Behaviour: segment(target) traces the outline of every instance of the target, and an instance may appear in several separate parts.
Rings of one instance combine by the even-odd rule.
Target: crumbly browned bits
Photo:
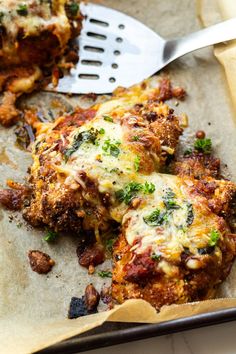
[[[28,256],[31,268],[31,269],[39,274],[46,274],[51,270],[55,263],[55,261],[47,254],[37,250],[32,250],[28,252]]]
[[[85,290],[85,303],[88,311],[94,310],[98,305],[100,299],[100,295],[99,294],[93,285],[94,284],[88,284]]]
[[[84,267],[89,268],[90,265],[95,266],[102,263],[105,259],[105,255],[103,246],[97,243],[93,244],[95,245],[90,245],[84,249],[82,253],[80,254],[78,254],[79,260],[79,264]]]
[[[100,296],[103,303],[108,305],[112,304],[112,290],[111,286],[103,286],[100,293]]]
[[[10,210],[15,210],[13,211],[19,210],[21,209],[23,204],[22,197],[22,192],[18,190],[6,189],[4,190],[0,190],[0,204],[6,208]]]
[[[198,130],[195,135],[196,135],[196,138],[200,139],[204,139],[205,137],[205,132],[201,130]]]

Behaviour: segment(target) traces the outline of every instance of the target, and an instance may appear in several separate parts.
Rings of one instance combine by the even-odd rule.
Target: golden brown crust
[[[181,303],[203,300],[213,297],[217,286],[226,278],[230,270],[236,254],[236,239],[235,234],[232,234],[226,220],[230,217],[231,211],[231,204],[235,197],[236,193],[236,186],[232,182],[206,177],[202,180],[197,180],[185,175],[181,177],[182,183],[187,185],[187,193],[189,196],[189,202],[193,201],[193,217],[197,209],[200,216],[205,214],[206,219],[202,219],[202,230],[203,232],[206,223],[214,218],[216,221],[216,228],[223,236],[218,243],[217,246],[210,243],[204,248],[199,248],[197,254],[192,254],[189,248],[184,247],[180,258],[173,261],[165,257],[165,254],[153,259],[151,248],[147,248],[144,253],[136,253],[135,248],[135,243],[131,246],[127,240],[127,234],[130,221],[129,218],[123,226],[122,233],[115,245],[113,255],[114,264],[113,268],[112,291],[113,298],[119,303],[132,298],[141,298],[147,300],[157,309],[166,304]],[[195,220],[196,239],[199,231]],[[156,237],[156,241],[163,236],[161,233]],[[158,266],[164,262],[166,267]],[[159,232],[157,228],[157,234],[162,231],[160,226]],[[205,235],[202,233],[203,240]]]
[[[231,182],[218,179],[218,163],[213,157],[196,154],[188,159],[184,159],[175,166],[178,177],[158,173],[167,163],[169,157],[173,157],[182,131],[178,118],[166,104],[159,101],[162,86],[142,91],[142,84],[128,90],[120,91],[114,99],[86,110],[78,109],[74,114],[60,117],[53,123],[38,123],[34,114],[27,112],[27,121],[38,131],[33,150],[34,163],[31,168],[29,181],[32,189],[30,204],[24,211],[24,217],[35,226],[45,225],[57,231],[70,231],[79,234],[81,230],[95,231],[96,241],[99,241],[99,232],[107,230],[113,220],[122,224],[122,233],[114,247],[114,260],[112,296],[120,303],[130,298],[142,298],[148,301],[158,310],[163,304],[180,303],[205,299],[213,296],[216,286],[227,276],[235,256],[235,236],[231,231],[226,221],[230,214],[230,204],[236,192],[236,186]],[[90,273],[104,259],[100,247],[90,245],[79,256],[80,264],[89,268]]]
[[[27,122],[35,127],[39,136],[43,132],[44,138],[35,143],[34,159],[36,167],[32,167],[30,182],[34,192],[31,200],[31,204],[24,212],[25,218],[34,225],[48,225],[52,228],[63,231],[69,229],[78,232],[81,228],[90,229],[97,228],[103,230],[108,227],[111,219],[109,209],[109,193],[101,193],[98,189],[98,181],[89,178],[86,170],[81,167],[81,171],[77,174],[78,180],[85,184],[86,193],[78,182],[65,184],[66,175],[55,171],[54,155],[59,156],[60,162],[56,163],[60,165],[64,160],[64,155],[68,147],[70,135],[87,122],[94,119],[99,109],[98,105],[86,110],[79,108],[71,115],[58,118],[53,125],[38,123],[34,114],[27,112],[26,117]],[[165,165],[168,156],[173,155],[182,131],[178,119],[166,105],[155,102],[150,104],[145,100],[140,105],[141,109],[137,111],[137,104],[124,109],[122,107],[112,113],[114,121],[122,128],[122,140],[127,154],[131,152],[134,159],[138,156],[138,172],[147,175]],[[105,119],[101,117],[101,125]],[[105,133],[109,138],[109,130]],[[132,169],[134,163],[130,162]],[[44,134],[48,129],[49,134]],[[159,92],[158,86],[155,91]],[[137,101],[141,100],[138,95]],[[150,115],[153,116],[150,122]]]
[[[115,245],[113,252],[113,262],[114,260],[112,283],[112,297],[119,303],[123,303],[126,299],[141,298],[147,301],[158,310],[164,305],[176,303],[183,303],[202,300],[214,297],[217,286],[226,278],[231,268],[236,252],[236,237],[227,228],[223,220],[219,221],[224,224],[222,226],[226,231],[223,241],[219,245],[221,252],[220,256],[213,249],[205,250],[201,250],[202,254],[198,256],[192,256],[187,251],[182,253],[180,262],[176,263],[170,264],[174,269],[173,275],[169,276],[159,269],[156,265],[163,259],[155,260],[152,259],[150,253],[138,255],[133,252],[125,237],[125,233],[121,235]],[[188,266],[190,259],[199,262],[200,268],[196,269],[189,268]]]
[[[189,176],[193,177],[197,179],[201,179],[205,177],[209,177],[218,178],[220,177],[220,160],[209,154],[195,152],[180,158],[176,161],[172,163],[171,169],[171,173],[181,176]]]

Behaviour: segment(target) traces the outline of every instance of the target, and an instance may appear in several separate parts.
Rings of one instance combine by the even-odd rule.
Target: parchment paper
[[[226,20],[231,18],[236,17],[236,4],[234,0],[198,0],[198,4],[199,16],[204,26],[208,26],[223,20]],[[236,106],[236,49],[236,40],[225,43],[215,46],[214,54],[222,65],[223,65],[229,86],[230,91],[234,105]]]
[[[13,222],[9,222],[10,213],[0,209],[0,353],[30,353],[100,325],[106,320],[117,321],[158,322],[183,317],[214,310],[236,306],[236,266],[234,266],[229,277],[221,288],[219,295],[225,298],[191,304],[164,306],[159,314],[147,303],[141,300],[131,300],[111,310],[73,320],[66,319],[69,302],[72,296],[82,296],[86,284],[92,282],[99,291],[103,282],[97,275],[88,276],[87,271],[78,266],[75,250],[78,241],[70,237],[60,237],[56,244],[48,244],[42,240],[43,232],[32,228],[23,223],[20,214],[14,214]],[[204,129],[213,142],[216,152],[228,166],[228,173],[236,182],[236,169],[235,138],[236,130],[234,117],[228,92],[226,88],[224,74],[213,55],[212,49],[208,48],[189,55],[169,66],[167,73],[175,83],[185,87],[189,95],[185,102],[174,108],[180,112],[185,112],[189,115],[190,127],[186,133],[190,135],[192,130]],[[104,4],[122,10],[144,22],[165,37],[180,36],[200,28],[196,13],[194,0],[105,0]],[[13,130],[0,128],[0,183],[2,188],[7,178],[22,181],[31,162],[30,154],[18,149],[14,144],[15,139]],[[27,258],[28,249],[38,249],[47,253],[56,261],[56,265],[48,275],[39,275],[30,269]],[[37,93],[27,100],[28,105],[35,105],[41,109],[48,109],[55,100],[55,94]],[[62,95],[58,96],[69,110],[71,104],[86,105],[90,103],[82,98],[69,99]],[[100,269],[105,269],[108,265],[100,265]]]

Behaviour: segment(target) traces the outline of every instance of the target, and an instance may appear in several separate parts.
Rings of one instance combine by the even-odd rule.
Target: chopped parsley
[[[28,14],[28,9],[26,4],[22,4],[18,6],[17,10],[16,10],[19,15],[22,16],[27,16]]]
[[[51,242],[55,241],[58,236],[58,233],[54,231],[50,230],[47,230],[47,232],[43,239],[43,240],[47,242]]]
[[[105,277],[111,278],[112,276],[112,272],[110,271],[99,271],[98,274],[101,278],[107,278]]]
[[[143,188],[142,184],[141,183],[131,182],[129,184],[125,186],[123,190],[120,190],[116,192],[116,196],[119,201],[122,202],[123,202],[128,205],[131,201],[133,198],[137,196],[137,192],[141,191]]]
[[[146,181],[143,186],[143,190],[144,194],[152,194],[155,190],[155,185],[152,183],[150,183]]]
[[[119,141],[118,141],[111,143],[110,138],[106,140],[105,139],[104,145],[102,147],[103,151],[104,151],[109,155],[116,157],[120,154],[120,150],[118,146],[122,143]]]
[[[140,137],[136,135],[134,136],[132,136],[132,141],[139,141]]]
[[[145,182],[145,184],[143,184],[135,182],[131,182],[125,186],[124,189],[120,190],[116,192],[116,197],[120,202],[124,202],[125,204],[129,205],[131,201],[134,197],[136,197],[138,192],[142,192],[146,194],[150,194],[154,192],[155,190],[155,185],[152,183]]]
[[[211,139],[207,138],[202,138],[204,139],[196,139],[195,143],[194,144],[195,151],[196,150],[200,152],[203,152],[205,154],[210,154],[211,152],[212,147],[212,143]]]
[[[79,8],[79,5],[77,3],[73,2],[67,5],[67,9],[70,15],[72,16],[76,16],[78,12]]]
[[[160,253],[159,255],[154,253],[151,255],[151,259],[157,261],[159,261],[161,257]]]
[[[176,196],[174,192],[170,189],[168,189],[163,199],[165,206],[167,210],[179,209],[180,207],[175,200]]]
[[[108,122],[112,122],[113,124],[113,118],[107,115],[105,115],[104,114],[103,119]]]
[[[104,128],[100,128],[99,130],[99,134],[104,135],[105,133],[105,129]]]
[[[216,245],[220,237],[220,233],[216,230],[212,230],[210,234],[210,239],[208,245],[212,247]]]
[[[134,168],[136,172],[138,172],[140,167],[140,160],[141,160],[140,156],[137,155],[134,160]]]
[[[66,162],[67,162],[70,156],[77,150],[78,150],[83,143],[91,143],[94,145],[98,144],[97,143],[97,139],[98,131],[93,128],[92,128],[89,130],[80,132],[75,135],[73,142],[71,147],[65,150],[64,154],[64,158]]]
[[[144,222],[148,225],[151,226],[160,226],[164,224],[167,221],[168,215],[166,211],[161,212],[159,209],[155,209],[153,212],[145,217],[143,217]]]
[[[174,192],[173,192],[171,188],[167,189],[166,193],[163,198],[163,200],[165,207],[163,210],[157,209],[159,208],[156,209],[148,215],[142,218],[147,225],[152,226],[160,226],[167,223],[169,218],[175,210],[182,208],[177,204],[175,200],[176,196]],[[154,189],[155,191],[155,187],[153,184]],[[181,228],[182,230],[182,225]]]

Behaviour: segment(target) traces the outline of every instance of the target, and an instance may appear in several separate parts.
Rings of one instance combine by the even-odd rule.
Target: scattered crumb
[[[94,284],[88,284],[85,290],[85,295],[84,297],[87,310],[90,311],[96,310],[100,299],[100,295],[99,294],[93,285]]]
[[[90,263],[88,270],[88,274],[91,274],[89,275],[94,274],[95,270],[95,267],[91,264]]]
[[[47,274],[52,268],[55,264],[55,261],[51,259],[51,257],[47,254],[37,250],[33,250],[28,252],[28,256],[31,268],[31,269],[39,274]]]
[[[76,297],[72,297],[70,303],[68,313],[68,317],[69,319],[73,319],[91,314],[97,313],[97,308],[96,310],[88,311],[85,302],[85,297],[83,296],[80,298]]]

